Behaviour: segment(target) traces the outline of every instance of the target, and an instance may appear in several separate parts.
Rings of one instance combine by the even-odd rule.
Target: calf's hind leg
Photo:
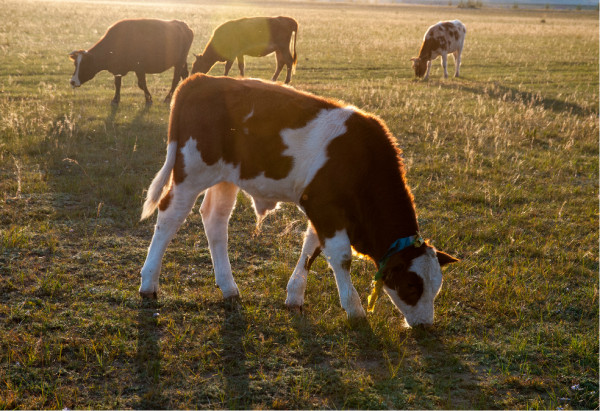
[[[212,259],[216,283],[221,290],[225,299],[239,297],[239,291],[233,277],[227,249],[228,239],[228,223],[232,212],[235,206],[238,191],[238,187],[233,184],[226,182],[222,182],[208,189],[206,193],[200,209]]]
[[[455,77],[459,77],[460,66],[461,62],[461,55],[462,49],[459,49],[453,53],[455,62]]]
[[[146,260],[141,271],[141,284],[139,292],[142,297],[156,298],[158,289],[159,278],[163,256],[168,245],[176,232],[190,212],[199,194],[203,190],[191,190],[187,187],[175,184],[160,204],[154,234],[148,252]]]

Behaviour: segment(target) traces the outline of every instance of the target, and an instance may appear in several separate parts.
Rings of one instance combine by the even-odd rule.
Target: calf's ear
[[[76,60],[79,54],[84,53],[84,50],[76,50],[69,53],[69,58],[74,61]]]
[[[444,266],[448,264],[458,262],[459,260],[441,251],[436,250],[436,253],[440,266]]]

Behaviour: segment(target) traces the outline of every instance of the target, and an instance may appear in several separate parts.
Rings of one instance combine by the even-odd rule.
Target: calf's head
[[[416,57],[415,58],[411,58],[412,64],[412,68],[414,69],[416,77],[423,77],[426,71],[427,67],[427,60]]]
[[[214,62],[210,62],[209,59],[202,54],[198,54],[200,55],[195,55],[196,58],[192,66],[192,70],[191,72],[192,74],[197,73],[203,73],[203,74],[207,73],[211,69]]]
[[[84,50],[76,50],[69,54],[70,59],[74,61],[75,69],[70,84],[74,87],[79,87],[84,83],[92,79],[95,75],[97,71],[95,70],[94,57]]]
[[[433,323],[434,315],[434,300],[441,288],[442,282],[442,276],[441,267],[459,260],[426,244],[417,248],[410,247],[390,257],[383,271],[383,287],[393,303],[403,314],[409,326],[413,326],[418,324],[429,325]]]

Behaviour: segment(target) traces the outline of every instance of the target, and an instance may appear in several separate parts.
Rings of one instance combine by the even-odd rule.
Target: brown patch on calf
[[[426,246],[422,245],[420,248],[413,247],[409,247],[391,256],[386,265],[383,274],[383,279],[384,283],[387,287],[395,290],[403,301],[410,305],[416,305],[423,293],[423,279],[415,273],[408,270],[412,260],[425,253]]]
[[[317,247],[317,248],[313,254],[311,255],[313,256],[307,257],[307,258],[305,262],[304,267],[307,271],[309,271],[315,259],[319,256],[321,252],[321,248],[319,247]]]
[[[341,262],[341,266],[344,270],[349,271],[350,271],[352,260],[351,258],[347,258]]]
[[[448,32],[453,30],[454,28],[455,30],[455,25],[451,22],[442,22],[440,26],[443,30],[444,31]]]
[[[160,211],[165,211],[168,207],[173,197],[172,191],[170,189],[169,192],[160,200],[159,205],[158,207]]]
[[[431,35],[424,41],[422,45],[419,53],[419,57],[426,65],[427,61],[431,59],[432,51],[440,49],[441,45],[438,38],[434,35]]]

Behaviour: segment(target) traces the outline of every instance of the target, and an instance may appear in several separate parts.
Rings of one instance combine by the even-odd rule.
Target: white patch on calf
[[[411,265],[408,270],[417,274],[423,281],[423,293],[416,305],[410,305],[404,302],[398,295],[396,291],[384,285],[383,287],[395,306],[402,312],[409,326],[413,326],[419,324],[429,325],[433,323],[434,317],[434,300],[441,288],[442,280],[441,268],[438,261],[435,249],[431,247],[427,247],[425,254],[413,259]]]
[[[299,129],[284,129],[281,133],[284,142],[288,147],[282,154],[294,157],[294,166],[290,174],[295,181],[296,195],[294,200],[297,204],[304,189],[312,180],[317,172],[323,167],[327,160],[327,148],[332,140],[346,133],[347,129],[345,124],[349,117],[354,114],[356,109],[352,105],[344,108],[324,109],[304,127]]]

